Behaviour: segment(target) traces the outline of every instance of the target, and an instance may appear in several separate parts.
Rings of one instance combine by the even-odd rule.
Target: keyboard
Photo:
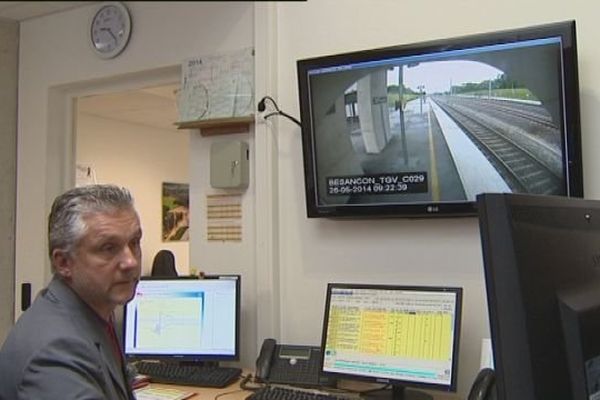
[[[227,386],[235,381],[240,377],[242,370],[239,368],[215,366],[200,366],[180,365],[176,363],[168,363],[145,361],[141,361],[135,364],[138,373],[149,376],[151,382],[193,386],[222,388]]]
[[[274,386],[265,386],[246,398],[246,400],[350,400],[355,398],[351,396],[338,395],[316,390],[305,389]]]

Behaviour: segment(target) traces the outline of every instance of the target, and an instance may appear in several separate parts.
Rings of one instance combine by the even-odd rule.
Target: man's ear
[[[72,261],[68,253],[61,249],[54,249],[52,253],[52,263],[56,272],[63,278],[66,279],[70,278],[72,274],[72,265],[73,267]]]

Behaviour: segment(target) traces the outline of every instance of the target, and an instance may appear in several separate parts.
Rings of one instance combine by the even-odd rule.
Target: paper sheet
[[[207,205],[206,213],[207,227],[207,240],[210,242],[242,242],[242,199],[241,194],[225,194],[223,195],[207,195],[206,199]]]
[[[137,400],[180,400],[187,399],[195,395],[196,393],[173,388],[164,388],[149,386],[134,391]]]
[[[254,51],[251,47],[239,51],[223,54],[191,58],[184,61],[182,65],[182,79],[178,102],[179,106],[180,122],[244,116],[252,114],[254,107]]]

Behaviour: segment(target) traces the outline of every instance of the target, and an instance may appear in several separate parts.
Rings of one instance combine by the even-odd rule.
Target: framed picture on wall
[[[189,241],[189,184],[163,182],[162,187],[162,240],[166,242],[179,241]]]

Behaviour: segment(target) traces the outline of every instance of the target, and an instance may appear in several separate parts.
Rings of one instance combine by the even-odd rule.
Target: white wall
[[[276,98],[282,110],[298,117],[296,59],[576,18],[578,27],[585,184],[587,198],[600,197],[598,148],[600,140],[594,129],[600,125],[600,54],[595,43],[600,35],[600,4],[586,0],[563,1],[509,0],[406,1],[388,0],[310,0],[306,2],[249,3],[173,2],[130,2],[135,28],[129,49],[111,62],[95,58],[87,46],[85,34],[92,6],[29,21],[22,25],[21,44],[18,169],[17,282],[32,281],[37,291],[45,281],[45,217],[51,198],[70,184],[64,178],[68,169],[60,160],[69,160],[70,140],[54,143],[69,117],[66,103],[71,93],[89,85],[102,87],[116,81],[129,86],[139,70],[154,79],[156,71],[176,65],[187,57],[248,47],[253,41],[263,52],[257,52],[257,98],[266,93]],[[456,284],[465,288],[459,380],[459,392],[464,398],[477,371],[481,338],[489,335],[477,222],[474,218],[427,220],[396,219],[355,221],[308,220],[305,215],[301,143],[299,128],[283,118],[269,125],[257,120],[255,131],[248,134],[255,162],[251,187],[243,196],[244,215],[255,213],[256,233],[251,226],[247,242],[237,245],[210,245],[192,240],[190,262],[206,269],[233,269],[244,272],[243,364],[250,367],[257,349],[253,345],[265,335],[276,334],[282,342],[319,343],[325,284],[331,281],[395,282],[406,284]],[[191,161],[192,207],[202,207],[206,177],[202,175],[209,139],[191,136]],[[262,18],[252,12],[270,7],[277,11]],[[198,221],[192,217],[192,234],[197,238]],[[258,31],[268,33],[268,38],[255,36]],[[254,19],[266,23],[253,26]]]
[[[280,220],[281,324],[282,339],[289,342],[318,343],[322,322],[314,312],[323,308],[325,283],[332,281],[359,281],[410,284],[446,284],[464,286],[464,299],[461,350],[459,365],[459,392],[465,397],[478,368],[481,338],[489,335],[478,226],[475,219],[335,221],[327,220],[310,220],[306,218],[303,185],[303,168],[299,127],[283,119],[279,122],[278,141],[278,156]],[[600,4],[582,0],[567,2],[562,1],[510,0],[501,2],[490,0],[439,1],[435,0],[404,1],[390,0],[310,0],[306,2],[277,3],[277,32],[277,100],[281,109],[295,116],[299,115],[296,68],[297,59],[360,50],[572,19],[577,21],[582,113],[584,173],[587,198],[600,198],[599,160],[596,154],[600,145],[600,138],[596,133],[600,120],[600,53],[597,48],[597,39],[600,35],[597,17],[600,13]]]
[[[250,367],[254,365],[254,361],[258,353],[257,346],[257,314],[256,285],[260,284],[256,278],[256,269],[261,267],[255,265],[255,236],[254,232],[255,216],[254,189],[252,184],[247,190],[214,189],[210,187],[210,146],[214,141],[235,140],[242,140],[249,144],[250,154],[254,154],[254,148],[252,135],[244,134],[236,134],[212,137],[201,137],[198,132],[193,132],[191,143],[191,163],[190,180],[195,183],[190,196],[191,219],[190,224],[190,233],[191,237],[190,254],[192,265],[200,271],[209,274],[240,274],[242,286],[241,319],[241,358],[245,366]],[[229,194],[240,197],[242,212],[242,242],[216,242],[207,240],[207,195],[217,195],[219,194]],[[254,176],[252,157],[250,157],[250,177]]]
[[[0,186],[2,190],[0,194],[0,228],[2,232],[0,236],[0,274],[3,278],[0,284],[0,304],[12,305],[14,296],[14,281],[15,237],[14,233],[16,217],[15,208],[16,171],[17,117],[17,89],[16,79],[18,71],[19,26],[17,22],[0,20],[0,27],[0,77],[0,119],[3,123],[0,127]],[[14,319],[14,314],[12,306],[0,308],[0,343],[6,337]]]
[[[189,183],[189,167],[190,133],[186,131],[164,130],[102,118],[87,114],[79,113],[77,120],[76,163],[94,168],[98,183],[113,183],[126,187],[132,192],[143,229],[142,251],[143,257],[142,262],[143,274],[149,275],[154,255],[161,249],[170,249],[174,254],[179,274],[189,274],[189,242],[163,242],[161,237],[162,233],[162,182]]]
[[[102,60],[94,55],[88,43],[89,23],[97,4],[22,22],[20,40],[17,191],[16,283],[32,282],[32,293],[37,293],[50,278],[46,244],[46,217],[52,201],[57,194],[74,185],[75,145],[73,135],[73,99],[77,97],[160,85],[178,81],[181,62],[187,58],[237,50],[252,46],[254,38],[253,23],[255,4],[248,2],[126,2],[133,17],[133,32],[127,49],[114,60]],[[256,354],[255,307],[250,307],[243,318],[242,365],[252,366]],[[252,304],[255,291],[254,273],[245,273],[242,284],[244,304]],[[254,255],[237,252],[238,268],[242,265],[251,271],[254,267]],[[195,149],[203,149],[209,142],[197,135],[193,135],[190,146]],[[203,262],[203,254],[189,260],[190,264],[209,270],[212,266]],[[191,180],[191,205],[204,189]],[[254,242],[254,228],[249,226],[246,238],[250,244]],[[16,317],[20,314],[19,302],[14,304]],[[128,151],[138,151],[140,146],[130,145]],[[244,321],[251,321],[252,325],[245,327]],[[18,290],[14,298],[21,298]],[[195,246],[193,236],[190,246]]]

